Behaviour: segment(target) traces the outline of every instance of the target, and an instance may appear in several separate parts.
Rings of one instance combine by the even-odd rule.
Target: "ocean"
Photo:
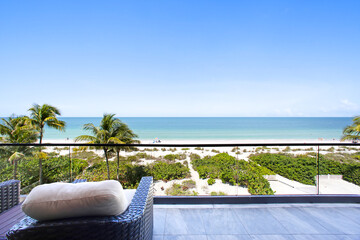
[[[119,119],[125,123],[138,135],[140,140],[149,140],[157,138],[164,141],[169,140],[249,140],[310,139],[317,140],[321,138],[330,140],[335,139],[339,139],[342,135],[343,128],[352,123],[352,118],[348,117],[323,117],[319,118],[311,117],[237,117],[142,117],[124,117]],[[92,123],[98,127],[102,117],[64,117],[59,118],[67,123],[66,132],[61,132],[53,129],[45,128],[45,140],[56,140],[73,139],[78,136],[84,134],[91,134],[81,129],[85,123]]]

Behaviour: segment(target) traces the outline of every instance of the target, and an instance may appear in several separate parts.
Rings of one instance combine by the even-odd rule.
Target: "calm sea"
[[[331,139],[338,139],[342,136],[342,131],[344,127],[351,124],[352,118],[345,117],[341,118],[255,118],[248,117],[230,118],[202,118],[192,117],[178,118],[136,117],[125,117],[120,119],[125,123],[143,140],[148,140],[156,138],[163,140],[182,140],[186,139],[197,140],[242,140],[273,139],[312,139],[317,140],[318,138]],[[45,139],[49,140],[58,139],[62,140],[67,138],[71,139],[83,134],[90,134],[82,130],[82,126],[87,123],[93,123],[96,127],[101,122],[101,117],[79,117],[69,118],[60,118],[67,122],[66,132],[61,132],[51,129],[46,129],[45,134]]]

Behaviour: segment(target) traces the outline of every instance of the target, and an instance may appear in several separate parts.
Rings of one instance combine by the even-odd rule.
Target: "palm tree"
[[[353,118],[353,124],[348,126],[344,128],[343,133],[343,137],[342,135],[341,141],[348,140],[359,140],[360,138],[360,116],[357,116]]]
[[[5,137],[2,137],[2,141],[10,143],[31,143],[36,141],[37,137],[37,133],[35,129],[30,125],[27,123],[27,119],[29,119],[25,116],[17,116],[13,115],[6,119],[2,119],[3,124],[0,124],[0,135],[2,135]],[[24,148],[23,146],[22,149]]]
[[[16,152],[12,154],[8,160],[10,163],[14,165],[14,170],[13,177],[16,181],[17,178],[17,165],[19,160],[24,157],[24,154],[17,152]]]
[[[9,143],[31,143],[35,142],[37,138],[37,134],[36,130],[27,124],[27,117],[23,116],[17,117],[13,115],[7,119],[2,119],[3,124],[0,124],[0,134],[4,136],[0,140]],[[17,164],[20,159],[31,149],[26,146],[16,146],[11,148],[13,153],[9,158],[9,162],[14,165],[14,179],[16,179],[17,171]]]
[[[56,107],[46,104],[41,105],[35,104],[27,111],[30,111],[30,117],[28,120],[31,125],[39,131],[39,142],[41,145],[45,129],[44,131],[45,124],[46,125],[51,128],[54,128],[61,131],[65,130],[65,122],[58,119],[56,117],[61,115],[60,111]],[[39,158],[39,179],[41,185],[43,183],[42,168],[42,158]],[[39,151],[41,152],[41,146]]]
[[[117,137],[118,131],[122,122],[118,119],[114,118],[115,114],[104,114],[99,127],[95,127],[92,123],[85,124],[83,127],[84,130],[90,131],[93,135],[82,135],[75,138],[75,141],[86,141],[90,144],[103,144],[116,143],[120,144],[124,143]],[[104,147],[100,147],[104,152],[107,167],[107,171],[108,179],[110,179],[110,171],[109,166],[108,155],[110,148],[106,146],[102,146]]]
[[[125,124],[120,121],[114,126],[113,131],[117,142],[128,144],[139,143],[140,141],[133,139],[139,137]],[[119,176],[120,154],[121,149],[125,149],[130,147],[115,147],[114,150],[116,151],[117,159],[117,180],[119,180]]]
[[[39,132],[39,142],[41,145],[45,129],[44,131],[45,124],[46,125],[51,128],[58,129],[56,130],[64,131],[66,123],[65,122],[58,119],[57,120],[57,116],[61,116],[59,109],[53,106],[46,104],[41,105],[35,104],[27,111],[30,111],[30,116],[29,121],[33,127],[34,126]]]

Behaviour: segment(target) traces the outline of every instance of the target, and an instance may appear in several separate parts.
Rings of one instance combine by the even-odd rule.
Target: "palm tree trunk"
[[[17,172],[17,161],[15,158],[14,163],[14,180],[18,179],[16,178]]]
[[[109,163],[107,154],[107,150],[108,149],[104,148],[104,152],[106,160],[107,170],[108,180],[110,180],[110,176]]]
[[[120,154],[120,149],[117,149],[117,179],[119,182],[119,172],[120,158],[119,160]]]

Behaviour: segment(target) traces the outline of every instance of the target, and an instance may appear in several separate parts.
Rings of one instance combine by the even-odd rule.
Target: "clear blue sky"
[[[64,116],[102,116],[104,112],[115,113],[120,117],[153,116],[226,116],[230,117],[255,116],[354,116],[360,114],[360,1],[302,0],[285,1],[201,0],[127,1],[66,1],[62,0],[52,1],[15,1],[5,0],[0,2],[0,116],[8,116],[13,113],[22,114],[34,103],[46,103],[59,107]]]

